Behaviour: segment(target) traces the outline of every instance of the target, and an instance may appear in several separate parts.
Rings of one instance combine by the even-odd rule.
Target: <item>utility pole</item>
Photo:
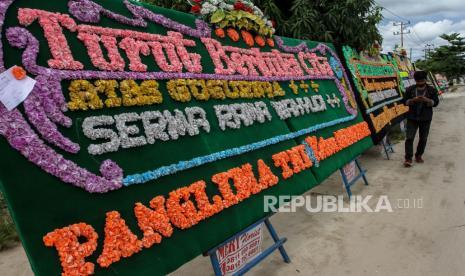
[[[410,55],[410,61],[412,61],[412,48],[410,48],[410,52],[409,57]]]
[[[396,35],[400,35],[401,37],[401,48],[403,48],[403,40],[404,42],[403,35],[405,34],[409,34],[410,32],[410,30],[408,30],[404,32],[405,27],[410,24],[410,21],[401,21],[399,22],[394,22],[393,25],[396,26],[400,26],[400,32],[395,32],[392,34]]]
[[[425,47],[424,51],[425,53],[425,60],[426,60],[428,56],[429,56],[432,49],[434,49],[434,44],[426,44]]]

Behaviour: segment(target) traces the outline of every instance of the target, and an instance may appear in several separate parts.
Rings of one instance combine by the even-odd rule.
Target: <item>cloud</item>
[[[422,21],[418,22],[413,25],[406,28],[407,31],[410,31],[410,34],[404,35],[404,47],[409,51],[412,47],[412,59],[415,60],[424,56],[424,48],[425,44],[432,44],[436,47],[447,44],[447,42],[439,37],[441,34],[446,33],[448,34],[456,32],[460,33],[465,37],[465,19],[455,22],[449,19],[445,19],[432,22],[434,21]],[[392,51],[396,44],[400,44],[400,35],[394,35],[393,32],[399,31],[399,27],[393,26],[393,21],[378,25],[378,27],[384,39],[383,42],[383,48],[384,52]]]
[[[425,40],[432,40],[444,33],[462,32],[464,35],[463,30],[465,30],[465,20],[460,21],[455,23],[449,19],[446,19],[435,22],[427,21],[417,22],[410,30],[414,32],[419,36]]]
[[[404,17],[414,20],[421,17],[423,21],[429,16],[433,16],[437,17],[440,16],[444,18],[463,18],[465,16],[464,12],[465,8],[465,0],[444,0],[440,1],[436,0],[425,0],[421,1],[415,0],[378,0],[377,3],[383,7],[388,8],[383,13],[386,17],[397,18],[391,12]]]
[[[393,21],[410,21],[411,25],[407,26],[406,30],[410,30],[410,34],[404,35],[404,47],[408,51],[412,48],[412,58],[415,60],[424,56],[424,48],[425,44],[434,44],[435,47],[448,43],[439,37],[442,33],[449,33],[458,32],[465,37],[465,0],[424,0],[420,1],[416,0],[375,0],[376,3],[384,8],[383,13],[384,19],[378,27],[384,39],[383,44],[384,51],[392,51],[395,45],[400,43],[400,35],[393,35],[393,32],[397,32],[401,29],[392,25]]]

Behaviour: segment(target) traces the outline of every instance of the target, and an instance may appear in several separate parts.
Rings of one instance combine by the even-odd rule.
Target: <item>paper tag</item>
[[[12,110],[24,101],[33,89],[36,82],[35,80],[27,76],[21,80],[17,80],[12,73],[12,67],[0,74],[0,100],[6,108],[10,111]]]
[[[346,164],[343,168],[344,173],[346,176],[347,181],[350,182],[354,179],[355,179],[356,175],[356,166],[355,161],[351,161],[350,163]]]
[[[218,248],[216,252],[222,275],[228,276],[233,275],[247,264],[262,252],[263,228],[264,223],[260,223],[259,225],[246,232],[239,236],[237,236],[229,242]]]

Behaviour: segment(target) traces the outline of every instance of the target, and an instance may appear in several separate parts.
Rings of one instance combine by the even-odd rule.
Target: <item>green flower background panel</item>
[[[27,126],[38,135],[41,125],[33,125],[36,105],[20,106],[11,113],[2,112],[0,151],[4,157],[0,161],[0,183],[33,269],[37,275],[59,275],[62,271],[56,248],[44,246],[43,237],[51,231],[81,222],[91,225],[98,235],[97,247],[85,261],[95,264],[95,275],[162,275],[170,272],[266,215],[263,210],[263,195],[299,195],[317,185],[340,167],[354,158],[372,145],[370,138],[364,138],[321,162],[319,167],[308,168],[284,180],[281,168],[275,165],[272,156],[300,145],[307,136],[330,138],[337,131],[363,122],[360,112],[346,99],[351,92],[348,80],[342,86],[342,77],[315,76],[288,76],[268,80],[259,74],[256,80],[249,79],[241,80],[236,73],[230,81],[222,74],[220,80],[229,85],[235,81],[243,81],[245,86],[264,85],[273,91],[282,90],[273,97],[247,92],[238,98],[226,97],[222,99],[210,97],[206,102],[191,96],[190,101],[180,102],[171,96],[168,87],[169,81],[188,78],[157,78],[158,92],[163,98],[163,103],[137,106],[118,106],[65,112],[72,123],[71,127],[58,126],[57,131],[81,148],[76,154],[57,147],[53,140],[42,142],[48,148],[103,180],[115,183],[118,170],[108,175],[99,171],[105,160],[111,160],[121,168],[125,177],[176,164],[204,156],[220,156],[215,154],[227,151],[232,155],[212,161],[200,163],[192,167],[144,180],[141,184],[124,185],[120,182],[116,189],[102,193],[90,193],[81,187],[75,187],[44,171],[11,146],[25,139],[13,140],[10,134],[19,130],[3,131],[5,126],[12,127],[10,120],[23,118]],[[186,229],[175,228],[171,237],[164,237],[160,243],[111,264],[109,268],[103,268],[96,263],[103,249],[105,234],[105,216],[107,212],[118,211],[129,228],[140,240],[143,236],[134,213],[134,206],[138,202],[148,206],[150,200],[157,196],[168,198],[171,192],[201,180],[206,182],[206,194],[210,200],[221,193],[211,179],[215,175],[248,163],[252,165],[254,175],[258,178],[257,163],[260,159],[271,168],[271,173],[279,178],[278,183]],[[83,123],[91,117],[108,118],[114,121],[105,127],[118,135],[117,117],[125,113],[172,112],[198,107],[204,111],[211,130],[199,127],[196,135],[185,134],[167,141],[157,139],[155,143],[131,148],[119,148],[115,151],[95,155],[88,152],[89,145],[103,143],[109,139],[92,140],[83,130]],[[17,48],[26,40],[20,40],[29,32],[38,42],[37,65],[50,69],[48,61],[54,57],[42,27],[36,19],[27,26],[18,19],[18,12],[23,8],[70,15],[68,4],[81,1],[44,2],[17,0],[8,8],[2,32],[3,57],[6,69],[14,65],[24,66],[31,77],[41,78],[32,72],[27,48]],[[148,21],[147,27],[122,24],[101,12],[98,22],[82,22],[74,15],[69,16],[77,25],[102,26],[112,29],[135,31],[146,34],[166,36],[170,30],[166,27],[181,24],[198,31],[194,36],[184,35],[184,39],[194,41],[196,45],[187,47],[190,53],[200,55],[202,71],[195,73],[215,76],[218,67],[201,38],[205,28],[198,25],[192,15],[144,5],[148,11],[165,17],[165,26]],[[122,98],[122,82],[134,78],[138,86],[151,79],[147,76],[162,71],[164,65],[155,62],[153,55],[140,55],[142,64],[147,65],[146,72],[121,78],[131,61],[121,48],[119,52],[125,65],[122,71],[102,70],[96,67],[83,42],[70,28],[63,27],[63,32],[75,61],[79,61],[85,70],[98,72],[106,80],[113,80],[106,73],[118,73],[116,94]],[[253,124],[248,125],[242,120],[239,128],[220,128],[216,108],[222,104],[241,109],[262,101],[272,118],[259,121],[260,109],[255,109]],[[61,70],[55,75],[47,76],[45,84],[56,83],[65,103],[71,102],[70,87],[77,81],[86,81],[91,95],[98,77],[60,78]],[[323,49],[303,59],[336,58],[333,45],[280,38],[284,46],[292,46],[296,49]],[[103,1],[83,1],[95,9],[95,4],[118,15],[134,20],[134,15],[122,1]],[[229,37],[219,38],[211,31],[207,35],[224,46],[249,50],[243,40],[235,42]],[[139,130],[129,134],[129,139],[145,135],[142,118],[127,124]],[[259,48],[260,53],[269,53],[272,49],[284,53],[276,44]],[[314,108],[304,112],[305,107],[295,105],[303,98],[309,99],[305,104]],[[274,104],[288,99],[284,109],[274,108]],[[248,150],[236,151],[250,145],[259,145]],[[331,70],[322,67],[320,71],[333,74]],[[293,78],[298,90],[290,85]],[[296,111],[300,116],[286,116]],[[133,3],[136,12],[141,5]],[[104,55],[111,54],[102,47]],[[108,99],[100,92],[101,100]],[[117,60],[112,66],[119,67]],[[154,93],[153,87],[146,91]],[[156,42],[152,47],[158,50]],[[296,65],[304,72],[302,65]],[[296,52],[293,59],[298,60]],[[313,66],[307,61],[308,68]]]

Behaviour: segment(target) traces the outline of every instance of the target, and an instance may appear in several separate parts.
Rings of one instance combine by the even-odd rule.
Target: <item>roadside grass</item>
[[[16,231],[15,226],[8,211],[5,201],[1,192],[0,193],[0,251],[11,247],[16,245],[19,241],[19,237]]]

